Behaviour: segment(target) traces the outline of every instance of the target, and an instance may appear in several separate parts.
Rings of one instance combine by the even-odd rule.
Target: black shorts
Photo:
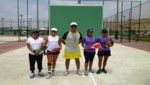
[[[98,54],[96,55],[101,56],[111,56],[111,51],[98,51]]]
[[[95,55],[95,52],[84,52],[85,61],[86,63],[90,62],[94,62],[93,61]]]
[[[47,50],[47,55],[51,55],[49,54],[55,55],[59,55],[60,51],[56,52],[52,52]]]

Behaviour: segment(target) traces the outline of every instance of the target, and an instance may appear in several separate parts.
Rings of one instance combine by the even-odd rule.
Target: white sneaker
[[[34,78],[35,74],[33,73],[31,73],[30,76],[31,79]]]
[[[82,72],[81,74],[80,69],[79,71],[78,69],[76,73],[81,76],[82,76]]]
[[[94,73],[96,73],[92,70],[94,69],[89,69],[89,72]]]
[[[88,77],[88,71],[86,69],[84,73],[86,77],[87,75]]]
[[[41,70],[38,74],[40,77],[44,77],[44,75]]]
[[[69,71],[66,71],[64,74],[64,76],[67,76],[69,73]]]
[[[55,76],[56,76],[55,71],[52,71],[52,75]]]
[[[47,74],[46,79],[50,79],[48,78],[52,77],[52,73],[50,72],[48,72],[48,76]]]

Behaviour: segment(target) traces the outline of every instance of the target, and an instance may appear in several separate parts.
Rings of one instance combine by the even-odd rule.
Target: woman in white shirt
[[[47,62],[48,66],[48,76],[45,78],[49,79],[52,75],[55,75],[54,71],[55,73],[55,70],[56,62],[59,54],[62,47],[60,38],[59,37],[58,35],[57,37],[57,29],[56,28],[52,28],[51,31],[51,35],[47,36],[45,39],[45,46],[46,44],[48,48],[47,49],[47,54],[48,64]]]
[[[31,37],[28,38],[26,42],[27,46],[27,48],[28,48],[30,52],[29,53],[29,59],[30,69],[31,73],[30,78],[34,78],[35,74],[34,75],[35,66],[35,62],[37,62],[39,72],[38,73],[39,76],[42,77],[44,76],[41,70],[42,70],[42,65],[43,53],[38,51],[38,49],[39,49],[43,46],[44,46],[43,42],[44,42],[43,38],[39,37],[39,32],[35,30],[35,32],[34,30],[31,34]]]

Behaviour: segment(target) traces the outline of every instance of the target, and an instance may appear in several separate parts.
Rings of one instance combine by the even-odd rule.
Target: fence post
[[[138,36],[137,43],[139,41],[140,35],[141,23],[141,2],[140,0],[140,4],[139,13],[139,25],[138,32]]]

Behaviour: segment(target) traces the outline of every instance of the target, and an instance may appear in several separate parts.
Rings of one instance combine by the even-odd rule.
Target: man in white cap
[[[82,73],[80,71],[80,62],[79,58],[81,57],[80,48],[79,50],[79,45],[82,40],[82,34],[81,33],[77,31],[77,28],[78,26],[76,22],[72,22],[70,25],[71,30],[67,32],[65,32],[62,38],[62,42],[65,44],[64,57],[66,59],[65,64],[66,68],[66,72],[64,74],[66,77],[69,73],[70,58],[71,59],[75,59],[77,70],[77,74],[81,76],[82,76]]]

